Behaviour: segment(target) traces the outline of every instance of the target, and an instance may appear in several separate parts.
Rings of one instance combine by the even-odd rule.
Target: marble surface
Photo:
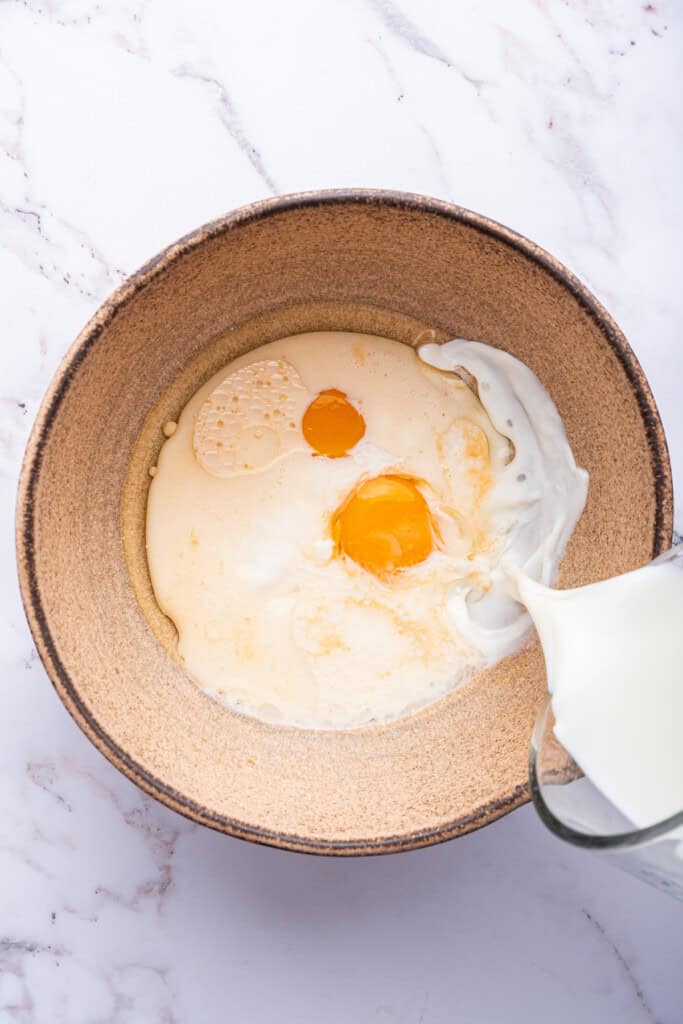
[[[529,806],[476,834],[430,850],[375,860],[337,861],[279,853],[203,831],[143,796],[92,749],[58,702],[39,663],[19,606],[11,535],[17,470],[35,410],[63,352],[86,319],[123,276],[172,239],[217,214],[261,196],[316,187],[366,185],[429,192],[491,215],[543,244],[586,280],[623,326],[651,381],[668,433],[679,496],[683,493],[681,228],[683,7],[675,0],[525,0],[478,3],[465,0],[255,0],[233,3],[217,0],[1,0],[0,13],[0,514],[2,520],[0,774],[0,1024],[201,1023],[214,1021],[438,1024],[499,1022],[674,1023],[683,1019],[682,906],[545,833]]]

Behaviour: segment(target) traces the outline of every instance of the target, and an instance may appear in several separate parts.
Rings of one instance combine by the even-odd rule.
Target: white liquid
[[[482,404],[461,380],[430,368],[407,346],[388,339],[342,332],[299,335],[281,339],[249,352],[218,372],[187,403],[171,436],[164,442],[149,492],[147,530],[148,563],[158,603],[178,628],[178,652],[189,674],[214,698],[234,709],[268,720],[313,728],[352,728],[373,721],[388,721],[412,712],[460,683],[486,664],[483,652],[453,625],[447,604],[451,587],[466,595],[498,567],[505,539],[491,522],[486,497],[507,467],[510,451],[507,439],[495,431]],[[427,482],[424,493],[444,542],[423,561],[383,580],[336,551],[330,524],[335,513],[361,481],[384,473],[398,473]],[[333,387],[348,395],[366,423],[364,437],[342,458],[317,457],[304,437],[301,418],[317,393]],[[519,506],[525,511],[540,479],[517,485]],[[468,454],[467,439],[480,438],[482,455]]]
[[[662,562],[595,584],[567,591],[554,591],[521,574],[515,577],[520,597],[532,616],[543,646],[557,737],[595,786],[639,829],[653,824],[683,810],[683,569],[671,562]]]
[[[480,343],[457,341],[413,349],[389,339],[345,333],[320,333],[283,338],[240,357],[200,388],[166,436],[150,488],[147,513],[148,564],[158,603],[178,628],[178,652],[188,671],[207,693],[229,706],[265,719],[313,728],[345,728],[398,718],[432,701],[495,660],[519,649],[532,621],[510,594],[502,563],[506,557],[542,583],[550,584],[586,498],[587,474],[576,466],[558,411],[535,375],[511,355]],[[439,533],[439,542],[422,562],[386,577],[376,576],[335,549],[330,523],[338,510],[363,480],[384,473],[405,475],[423,482],[425,498]],[[365,422],[365,435],[343,458],[317,457],[305,439],[301,421],[315,395],[332,387],[348,395]],[[461,369],[477,383],[478,396],[461,379]]]
[[[441,344],[422,345],[418,353],[423,362],[454,375],[463,370],[476,381],[480,400],[496,430],[511,440],[515,455],[499,474],[489,499],[489,511],[496,535],[504,537],[504,560],[545,585],[552,584],[567,543],[584,509],[588,487],[588,473],[576,465],[560,415],[548,393],[530,368],[507,352],[482,343],[458,339]],[[481,594],[452,587],[449,597],[449,611],[460,632],[482,651],[489,664],[518,649],[532,625],[528,616],[510,594],[502,560],[489,574],[490,586]]]

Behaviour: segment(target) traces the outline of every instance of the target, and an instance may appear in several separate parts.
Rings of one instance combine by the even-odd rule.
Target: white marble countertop
[[[350,185],[400,188],[440,196],[492,216],[543,244],[586,280],[623,326],[649,377],[667,429],[679,495],[683,492],[683,292],[680,255],[683,208],[682,74],[683,10],[678,0],[519,0],[513,3],[427,0],[194,0],[4,0],[0,5],[0,512],[3,527],[0,752],[0,1023],[39,1024],[203,1024],[216,1021],[432,1024],[514,1022],[673,1024],[683,1018],[683,907],[544,832],[529,806],[476,834],[430,850],[387,858],[341,861],[282,853],[232,840],[193,825],[142,795],[88,744],[54,695],[31,642],[18,599],[11,538],[16,474],[35,409],[60,357],[83,323],[122,277],[179,234],[237,205],[277,192]]]

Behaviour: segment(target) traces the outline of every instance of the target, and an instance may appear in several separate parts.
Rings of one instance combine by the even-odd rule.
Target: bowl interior
[[[589,293],[540,250],[484,219],[436,202],[387,194],[355,193],[302,197],[258,204],[210,225],[172,247],[124,284],[81,334],[48,392],[29,444],[20,490],[18,526],[19,569],[26,608],[41,656],[66,706],[98,747],[134,780],[174,808],[227,832],[296,849],[343,853],[388,851],[434,842],[485,824],[528,798],[526,779],[529,736],[544,693],[543,662],[536,642],[410,718],[388,725],[334,733],[273,726],[233,713],[209,699],[190,681],[173,655],[174,630],[154,603],[145,559],[144,516],[148,474],[162,441],[161,424],[177,415],[198,386],[231,358],[265,341],[305,330],[360,330],[415,344],[423,330],[435,330],[437,341],[456,336],[488,342],[514,353],[536,372],[557,403],[578,463],[591,473],[589,501],[562,565],[560,584],[579,585],[644,563],[667,544],[671,529],[671,490],[665,440],[646,382],[626,342]]]

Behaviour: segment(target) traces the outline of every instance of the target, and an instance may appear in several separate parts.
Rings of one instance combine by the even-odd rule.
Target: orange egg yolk
[[[302,432],[309,445],[319,454],[334,458],[345,456],[365,434],[365,422],[361,414],[351,403],[343,392],[335,389],[321,391],[308,406],[302,419]]]
[[[349,497],[333,517],[332,532],[338,551],[342,552],[365,569],[378,576],[422,562],[429,556],[434,546],[434,529],[428,504],[412,478],[400,476],[382,475],[366,481]]]

